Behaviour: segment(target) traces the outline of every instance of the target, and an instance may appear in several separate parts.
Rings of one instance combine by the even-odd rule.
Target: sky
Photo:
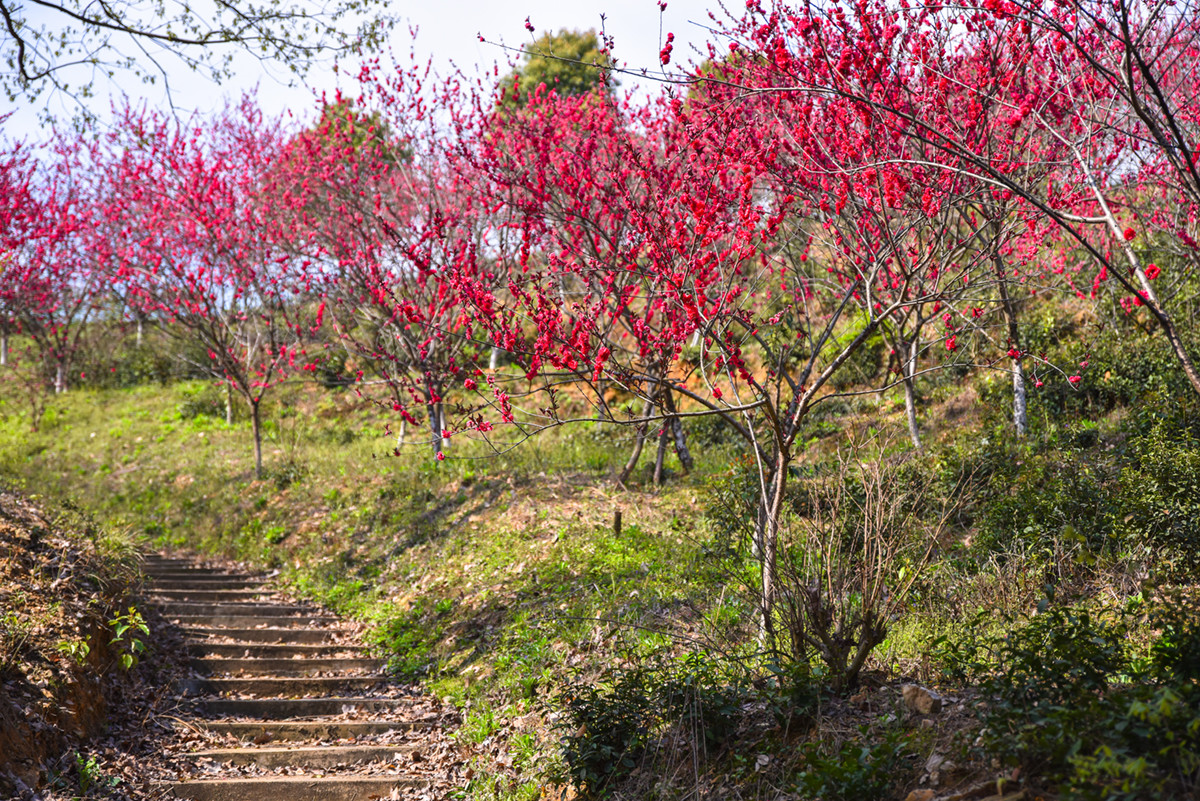
[[[388,7],[401,21],[391,36],[390,45],[397,54],[406,55],[412,48],[420,58],[431,57],[438,71],[450,71],[452,62],[468,74],[500,64],[502,73],[517,54],[498,46],[520,47],[532,40],[524,25],[527,16],[537,35],[550,30],[599,28],[604,13],[604,28],[615,40],[615,57],[631,69],[659,69],[658,55],[667,32],[675,35],[674,65],[702,58],[709,38],[709,7],[722,15],[714,0],[669,0],[663,12],[654,0],[415,0],[399,0]],[[256,86],[259,103],[269,114],[289,111],[304,115],[314,107],[313,92],[337,88],[338,79],[330,65],[318,65],[307,75],[307,87],[286,87],[289,72],[244,56],[238,60],[233,79],[219,85],[168,60],[163,61],[173,88],[171,99],[179,113],[210,111]],[[59,95],[42,96],[35,106],[19,100],[16,106],[0,99],[0,114],[14,112],[3,124],[5,137],[34,141],[43,139],[46,132],[37,112],[47,107],[61,118],[71,118],[78,109],[75,100]],[[168,108],[169,102],[161,86],[144,86],[135,76],[119,76],[115,83],[96,82],[96,95],[87,104],[102,119],[114,100],[123,94],[146,101],[151,107]],[[621,77],[621,86],[636,89],[640,81],[631,77]],[[700,48],[701,56],[693,55],[692,46]],[[418,29],[414,42],[409,30]]]

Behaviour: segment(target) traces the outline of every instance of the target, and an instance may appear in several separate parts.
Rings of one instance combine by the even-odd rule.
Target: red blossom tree
[[[478,357],[487,344],[476,340],[452,283],[453,277],[492,287],[496,278],[487,255],[490,228],[485,207],[473,192],[473,174],[468,165],[457,161],[441,130],[439,114],[455,115],[456,92],[453,86],[435,86],[431,99],[422,91],[430,86],[428,73],[420,68],[388,74],[369,68],[360,73],[364,94],[354,102],[340,96],[324,106],[318,124],[292,140],[270,176],[272,195],[293,214],[285,222],[294,231],[293,248],[326,265],[323,278],[325,309],[337,338],[356,367],[359,388],[401,415],[399,446],[405,426],[423,414],[435,455],[449,446],[448,406],[461,385],[475,382]]]
[[[57,132],[42,163],[23,162],[19,156],[10,162],[13,194],[6,224],[9,250],[0,269],[0,304],[27,344],[22,354],[13,356],[14,366],[34,401],[34,426],[37,422],[40,398],[48,388],[59,394],[69,387],[74,358],[97,306],[97,299],[104,285],[102,241],[97,235],[97,216],[91,142]]]
[[[119,262],[114,279],[136,287],[149,310],[165,319],[167,332],[193,346],[194,364],[244,400],[251,412],[255,475],[262,477],[262,402],[270,388],[291,374],[313,366],[306,347],[321,317],[309,301],[315,274],[305,260],[295,258],[279,235],[277,200],[264,190],[264,176],[284,144],[279,121],[266,119],[249,98],[211,117],[182,123],[128,108],[110,138],[104,164],[108,176],[106,216],[123,236],[113,249]]]

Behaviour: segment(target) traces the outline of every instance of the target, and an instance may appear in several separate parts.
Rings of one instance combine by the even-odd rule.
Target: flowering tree
[[[469,318],[463,315],[451,276],[489,286],[496,279],[485,254],[488,229],[485,211],[471,191],[473,174],[468,165],[455,161],[433,118],[440,113],[454,113],[455,94],[450,86],[435,87],[433,101],[422,97],[429,73],[416,68],[387,75],[369,68],[360,74],[365,94],[355,102],[339,96],[324,106],[319,124],[291,140],[270,177],[271,193],[280,206],[293,210],[283,225],[294,232],[293,246],[316,263],[324,263],[322,307],[330,317],[336,336],[358,367],[359,392],[383,388],[381,400],[401,415],[401,445],[405,425],[424,413],[432,450],[439,456],[450,443],[446,409],[457,386],[475,383],[477,357],[486,344],[474,341]],[[359,111],[372,103],[382,111]]]
[[[34,206],[30,191],[32,172],[27,154],[20,144],[6,143],[6,148],[0,155],[0,287],[7,285],[13,278],[8,278],[8,268],[29,232],[31,212]],[[0,366],[7,366],[10,337],[15,331],[15,321],[14,310],[9,307],[9,293],[0,290]]]
[[[762,101],[714,91],[688,101],[670,96],[634,114],[603,101],[535,95],[519,120],[510,120],[473,146],[473,159],[489,182],[483,187],[521,247],[498,256],[508,284],[501,293],[460,280],[458,289],[477,326],[516,356],[529,390],[544,398],[536,413],[518,418],[508,389],[495,380],[477,388],[482,402],[497,409],[500,423],[519,432],[580,420],[563,412],[567,386],[593,410],[581,419],[630,424],[665,423],[674,415],[720,414],[745,439],[758,469],[759,497],[753,546],[759,565],[763,626],[773,634],[778,538],[789,468],[800,451],[806,414],[830,394],[831,381],[866,342],[913,307],[943,305],[946,314],[943,351],[954,352],[958,319],[969,319],[987,299],[976,258],[958,258],[976,232],[957,232],[954,245],[939,240],[952,227],[938,218],[938,210],[965,191],[952,180],[921,188],[907,163],[891,164],[898,146],[880,130],[842,104],[813,104],[793,95],[761,93]],[[603,379],[660,412],[641,420],[614,407],[598,386]],[[662,393],[684,398],[687,407],[663,412]],[[749,72],[741,80],[777,85],[774,73]],[[746,58],[743,69],[759,71],[762,59]],[[698,352],[684,363],[682,351],[694,341]],[[481,426],[477,417],[461,427]]]
[[[45,386],[60,394],[68,389],[72,361],[96,307],[96,300],[104,281],[101,262],[97,257],[96,212],[92,181],[91,147],[88,141],[58,134],[42,169],[35,170],[30,165],[13,186],[16,211],[8,213],[8,252],[0,279],[0,308],[5,308],[28,344],[21,358],[22,376],[35,399]]]
[[[114,278],[138,287],[150,310],[169,323],[165,330],[206,354],[194,364],[244,400],[250,409],[256,476],[262,476],[262,403],[268,390],[290,373],[312,367],[305,341],[320,322],[320,311],[310,316],[306,302],[314,278],[307,262],[295,260],[276,236],[280,228],[272,223],[276,201],[262,193],[264,171],[283,146],[279,122],[266,120],[249,98],[213,117],[183,125],[128,108],[109,141],[104,170],[113,178],[108,187],[106,216],[124,236],[114,250],[119,263]]]
[[[1036,225],[1048,223],[1092,261],[1100,283],[1109,282],[1127,294],[1130,306],[1145,306],[1163,332],[1186,379],[1200,392],[1200,378],[1175,322],[1170,303],[1159,296],[1153,284],[1160,268],[1143,264],[1135,244],[1140,224],[1135,218],[1138,198],[1171,198],[1171,206],[1188,208],[1195,198],[1195,169],[1192,126],[1197,9],[1133,2],[1055,2],[1043,4],[993,1],[975,9],[952,6],[901,7],[881,2],[859,3],[848,9],[805,3],[768,9],[758,2],[726,32],[772,63],[781,77],[772,88],[758,83],[758,89],[808,97],[841,99],[852,113],[871,120],[890,136],[907,138],[942,154],[940,169],[954,170],[994,188],[1002,200],[1015,202],[1017,214]],[[905,81],[905,91],[893,97],[878,91],[897,75]],[[784,70],[800,54],[805,70]],[[1015,146],[1022,141],[1038,145],[1027,153]]]

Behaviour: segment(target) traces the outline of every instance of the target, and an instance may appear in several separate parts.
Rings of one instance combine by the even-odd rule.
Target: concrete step
[[[215,567],[189,566],[162,564],[144,564],[141,571],[148,576],[161,577],[193,578],[214,577],[246,577],[250,576],[244,571]]]
[[[213,734],[228,735],[243,741],[270,742],[305,742],[353,740],[362,737],[376,737],[392,732],[434,728],[435,723],[425,721],[387,720],[360,721],[193,721],[196,725]]]
[[[388,776],[291,776],[287,777],[252,777],[188,781],[162,786],[167,798],[186,799],[190,801],[303,801],[354,801],[391,796],[393,790],[414,790],[427,786],[426,782],[406,777]]]
[[[208,577],[174,578],[155,580],[149,585],[149,591],[158,592],[165,590],[206,590],[229,589],[249,589],[264,588],[269,586],[269,582],[259,578],[214,576]]]
[[[157,586],[151,586],[148,591],[149,602],[162,606],[178,603],[235,603],[241,601],[253,601],[273,594],[274,590],[267,588],[243,588],[233,589],[229,588],[207,589],[163,589]]]
[[[395,746],[362,745],[357,746],[277,747],[261,747],[217,749],[195,752],[183,755],[188,761],[197,762],[208,760],[225,765],[244,766],[251,765],[266,769],[293,767],[304,769],[327,769],[345,765],[385,762],[400,762],[416,748],[411,743]]]
[[[328,697],[324,698],[301,698],[203,699],[199,703],[208,716],[218,718],[254,718],[267,721],[334,716],[353,711],[362,714],[379,714],[403,709],[410,705],[409,699],[349,697]]]
[[[292,616],[268,615],[255,616],[214,614],[190,614],[174,613],[169,610],[163,610],[163,616],[186,627],[218,627],[237,630],[260,627],[266,629],[277,629],[293,627],[300,628],[333,625],[341,622],[338,618],[318,613]]]
[[[360,672],[381,673],[386,665],[383,660],[364,658],[344,658],[322,657],[303,659],[268,658],[200,658],[191,660],[191,666],[199,673],[216,676],[243,674],[247,676],[278,676],[282,677],[309,676],[339,672]]]
[[[332,643],[340,633],[339,629],[325,628],[310,629],[300,628],[214,628],[202,626],[180,626],[181,630],[185,636],[192,639],[197,647],[209,647],[201,640],[208,637],[230,638],[246,643],[295,644],[315,644]]]
[[[158,605],[164,615],[197,616],[201,615],[250,617],[255,616],[283,616],[310,615],[319,612],[310,606],[280,603],[260,603],[234,602],[224,603],[173,601]]]
[[[216,643],[190,642],[187,646],[189,654],[198,657],[209,656],[218,657],[289,660],[295,657],[307,658],[330,657],[339,655],[348,656],[365,656],[365,649],[355,646],[331,644],[269,644],[247,643]]]
[[[303,696],[338,697],[353,693],[368,693],[389,682],[388,677],[378,676],[302,676],[298,677],[254,677],[189,679],[180,681],[177,686],[180,692],[189,695],[222,695],[231,693],[251,695],[261,698],[280,697],[287,699]]]

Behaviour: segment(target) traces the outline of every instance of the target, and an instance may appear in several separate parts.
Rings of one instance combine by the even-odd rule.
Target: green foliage
[[[710,755],[726,747],[734,735],[750,691],[746,684],[731,676],[715,661],[701,653],[692,653],[674,661],[661,656],[605,670],[599,681],[585,680],[566,684],[560,696],[566,714],[560,724],[562,753],[574,785],[583,792],[600,795],[630,773],[647,757],[653,743],[669,728],[685,734],[691,741],[703,744]]]
[[[334,101],[323,106],[320,117],[312,128],[312,134],[321,144],[322,148],[351,148],[358,153],[365,153],[378,158],[385,164],[394,166],[411,160],[411,151],[396,139],[387,122],[378,111],[367,111],[357,108],[352,98],[340,97]],[[344,355],[340,362],[344,369]]]
[[[1194,622],[1195,604],[1182,616],[1173,598],[1148,605],[1137,601],[1116,609],[1059,608],[1044,601],[1038,614],[1004,621],[1008,632],[986,638],[998,660],[981,687],[990,702],[983,716],[982,745],[986,753],[1060,785],[1064,798],[1092,801],[1116,801],[1192,797],[1200,788],[1200,690],[1187,660],[1200,649],[1200,630]],[[1153,638],[1147,648],[1140,646],[1133,633],[1150,631]],[[1159,621],[1163,628],[1156,636],[1146,621]]]
[[[859,345],[837,371],[831,380],[831,384],[836,391],[842,392],[860,384],[869,384],[878,376],[882,369],[882,360],[886,349],[886,345],[881,333],[877,331]],[[848,325],[838,335],[839,346],[834,353],[850,345],[854,338],[860,335],[870,322],[869,317],[863,313],[852,317]]]
[[[1121,490],[1114,527],[1123,538],[1140,549],[1163,576],[1174,578],[1193,576],[1200,567],[1200,415],[1200,405],[1189,397],[1153,399],[1141,405],[1133,425],[1146,433],[1131,440],[1126,458],[1128,463],[1120,474]]]
[[[1076,553],[1081,545],[1091,554],[1114,550],[1111,522],[1117,513],[1113,494],[1115,477],[1107,456],[1094,451],[1068,448],[1034,452],[1017,445],[997,443],[994,447],[1005,452],[1007,459],[997,453],[994,458],[1008,463],[991,475],[985,493],[987,499],[979,515],[976,546],[987,552],[1032,554],[1047,561],[1056,560],[1066,552]]]
[[[435,647],[443,631],[448,610],[444,607],[428,609],[422,604],[416,604],[411,609],[394,611],[377,622],[367,633],[367,640],[386,655],[389,671],[403,678],[416,679],[428,676],[436,670],[438,659]]]
[[[33,622],[27,617],[22,615],[15,611],[5,610],[0,616],[0,678],[19,667],[19,661],[26,646],[33,628]]]
[[[890,731],[879,742],[871,742],[870,731],[865,727],[860,730],[861,739],[843,742],[838,748],[831,750],[819,743],[811,743],[802,748],[806,768],[798,777],[797,789],[806,798],[818,798],[830,801],[880,801],[892,797],[899,780],[903,774],[902,770],[911,753],[903,731]]]
[[[111,644],[117,647],[117,662],[123,670],[129,670],[135,667],[147,648],[142,638],[149,636],[150,630],[144,618],[136,608],[131,606],[126,613],[119,613],[109,621],[114,635]]]
[[[72,661],[79,666],[85,665],[90,652],[90,646],[86,640],[81,638],[75,639],[65,639],[58,642],[56,647],[58,652]]]
[[[615,83],[609,72],[613,62],[602,49],[596,30],[583,31],[562,29],[557,33],[545,33],[527,46],[525,55],[519,68],[501,83],[504,91],[501,102],[506,108],[522,108],[528,101],[528,97],[542,85],[564,97],[585,95],[594,91],[610,92]]]
[[[317,366],[317,379],[324,389],[340,389],[352,385],[354,381],[354,377],[348,374],[346,368],[346,356],[343,352],[325,359]]]
[[[77,771],[79,788],[80,792],[86,795],[101,783],[103,776],[100,762],[94,754],[86,756],[78,751],[74,755],[75,766]]]
[[[979,506],[976,552],[1031,556],[1062,571],[1089,571],[1105,563],[1138,561],[1152,565],[1159,578],[1176,579],[1192,575],[1200,565],[1200,426],[1196,421],[1200,406],[1193,398],[1151,394],[1142,400],[1136,412],[1125,419],[1120,430],[1105,440],[1094,426],[1085,421],[1056,434],[1041,444],[1015,444],[998,436],[972,458],[985,467],[986,479]],[[1080,432],[1089,432],[1081,441]]]
[[[1131,405],[1150,394],[1184,395],[1192,392],[1162,333],[1146,333],[1130,325],[1116,325],[1097,332],[1076,330],[1074,325],[1058,318],[1053,312],[1047,311],[1026,329],[1029,337],[1024,347],[1032,353],[1043,353],[1048,362],[1064,371],[1065,375],[1041,370],[1044,386],[1031,389],[1029,399],[1031,420],[1043,415],[1059,417],[1089,415]],[[1192,353],[1196,352],[1196,333],[1182,332],[1186,345]],[[1066,380],[1066,375],[1080,375],[1080,380],[1075,386]],[[989,392],[983,397],[987,403],[996,399]]]
[[[224,419],[226,411],[226,395],[223,389],[209,383],[202,383],[181,390],[182,399],[177,408],[179,419],[184,420],[192,420],[202,416],[206,416],[215,419]]]

